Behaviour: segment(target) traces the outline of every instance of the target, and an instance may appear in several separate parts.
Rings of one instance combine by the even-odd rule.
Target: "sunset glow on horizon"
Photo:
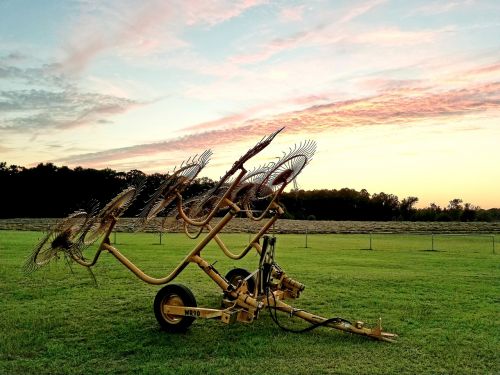
[[[248,169],[273,160],[295,144],[307,139],[316,140],[318,147],[314,159],[297,180],[303,189],[339,189],[344,187],[396,194],[400,198],[417,195],[420,207],[435,203],[444,207],[455,197],[483,208],[500,207],[500,37],[500,2],[466,0],[403,2],[391,0],[323,1],[210,0],[206,1],[6,1],[0,2],[0,162],[31,167],[45,161],[72,167],[110,168],[121,171],[139,169],[147,173],[171,171],[185,159],[210,147],[215,154],[202,174],[215,180],[242,154],[264,136],[285,127],[272,144],[248,163]]]

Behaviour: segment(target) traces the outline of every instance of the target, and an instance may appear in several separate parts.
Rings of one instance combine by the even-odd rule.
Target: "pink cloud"
[[[395,91],[401,89],[408,93],[410,90],[417,91],[421,91],[429,89],[428,82],[422,80],[412,79],[392,79],[380,77],[374,77],[372,78],[367,78],[360,80],[359,85],[362,89],[374,90],[378,92],[385,91]]]
[[[361,35],[355,36],[348,40],[353,43],[368,44],[382,46],[405,46],[419,44],[432,43],[439,37],[445,33],[452,32],[454,28],[450,27],[433,30],[409,31],[402,30],[398,28],[385,28],[362,33]]]
[[[296,97],[283,100],[269,102],[251,107],[241,112],[214,120],[205,122],[192,126],[183,129],[183,131],[193,131],[213,129],[232,126],[257,117],[267,110],[279,108],[284,105],[310,105],[313,103],[323,102],[329,98],[324,95],[310,95],[308,96]]]
[[[323,22],[308,30],[303,30],[289,36],[282,38],[277,38],[261,46],[257,52],[241,54],[231,57],[230,61],[237,64],[252,64],[267,60],[274,55],[280,52],[297,48],[303,45],[309,46],[314,45],[332,44],[341,41],[347,36],[339,27],[370,11],[375,7],[387,1],[385,0],[370,0],[349,9],[339,20],[331,22]],[[295,7],[287,10],[289,16],[298,11]]]
[[[149,56],[156,53],[181,49],[188,47],[188,43],[176,36],[182,27],[196,25],[207,25],[212,26],[236,17],[250,9],[266,2],[262,0],[245,0],[241,1],[217,0],[201,1],[193,0],[176,3],[161,1],[150,1],[142,3],[140,7],[131,8],[124,6],[120,8],[111,8],[103,4],[94,6],[87,12],[82,12],[80,18],[72,22],[73,26],[69,39],[63,48],[65,56],[60,65],[60,70],[72,74],[77,74],[83,71],[93,60],[111,50],[115,50],[115,55]]]
[[[389,27],[358,31],[355,33],[345,25],[376,7],[386,2],[386,0],[373,0],[361,4],[350,9],[337,21],[319,23],[315,26],[307,30],[302,30],[286,37],[276,38],[259,46],[256,51],[234,55],[228,59],[233,64],[253,64],[265,61],[278,53],[303,47],[328,46],[341,43],[346,45],[361,44],[367,44],[384,47],[401,46],[408,46],[419,44],[432,43],[445,34],[454,31],[454,27],[446,27],[434,30],[409,31],[394,27]]]
[[[466,76],[473,77],[482,77],[480,76],[490,77],[493,73],[495,74],[500,73],[500,62],[498,62],[485,66],[472,69],[469,70],[464,73]]]
[[[233,143],[235,138],[232,130],[215,130],[181,137],[171,140],[155,143],[138,145],[117,149],[113,149],[99,152],[73,156],[66,158],[56,160],[55,162],[62,162],[71,165],[83,165],[95,167],[100,167],[116,161],[122,161],[136,157],[144,157],[156,155],[166,152],[175,153],[180,150],[184,153],[199,152],[207,148],[219,145],[229,144]],[[257,138],[260,139],[263,135],[253,126],[245,126],[245,139]],[[179,158],[179,162],[184,159],[186,155],[184,154]]]
[[[12,148],[7,147],[0,145],[0,153],[6,153],[12,150]]]
[[[146,144],[88,154],[77,155],[55,161],[75,165],[90,165],[96,167],[104,166],[117,161],[124,163],[127,159],[139,157],[150,157],[167,152],[171,153],[180,150],[184,152],[197,152],[209,147],[227,147],[227,145],[257,139],[284,126],[289,134],[311,134],[325,132],[341,127],[370,126],[388,124],[400,124],[405,126],[414,122],[434,118],[450,119],[473,113],[485,112],[491,110],[500,111],[500,82],[495,83],[477,84],[461,89],[437,92],[425,89],[416,90],[410,86],[407,91],[402,87],[363,99],[334,102],[309,107],[303,110],[285,113],[269,118],[244,120],[245,114],[239,115],[242,120],[239,124],[237,114],[232,127],[226,128],[227,118],[208,124],[200,124],[200,129],[217,126],[223,128],[213,129],[158,143]]]
[[[349,9],[347,13],[338,21],[340,24],[347,23],[360,16],[368,12],[377,6],[383,4],[388,0],[371,0],[355,6],[353,8]]]
[[[73,74],[83,71],[88,64],[92,60],[102,51],[110,47],[111,43],[105,41],[97,37],[92,38],[87,40],[81,45],[77,47],[66,47],[67,56],[61,63],[58,69],[68,73]]]
[[[62,71],[74,74],[83,71],[95,58],[109,50],[119,48],[130,51],[140,55],[162,48],[177,48],[185,44],[171,35],[168,39],[168,43],[160,39],[161,26],[169,19],[174,17],[173,11],[163,2],[153,1],[131,11],[127,8],[117,9],[110,9],[103,5],[99,8],[99,16],[82,14],[78,20],[74,21],[74,26],[67,44],[64,48],[66,55],[59,66]],[[106,29],[105,34],[101,30]]]
[[[457,1],[445,2],[445,1],[428,4],[419,7],[415,9],[411,12],[411,15],[417,14],[426,15],[436,15],[449,12],[450,11],[457,8],[473,4],[475,0],[466,0],[464,1]]]
[[[291,22],[302,21],[304,11],[306,6],[302,5],[298,6],[290,7],[282,9],[279,15],[280,19],[286,22]]]
[[[246,53],[236,55],[229,58],[229,62],[237,64],[254,64],[264,61],[281,52],[291,50],[305,46],[305,47],[328,45],[338,43],[346,38],[345,32],[335,27],[335,24],[321,23],[310,29],[300,31],[288,36],[274,39],[269,42],[262,45],[258,48],[256,52]]]
[[[241,1],[219,0],[191,0],[183,3],[184,11],[186,14],[186,23],[189,25],[200,24],[207,24],[211,26],[221,23],[233,18],[237,17],[249,9],[258,6],[267,2],[266,0],[245,0]]]

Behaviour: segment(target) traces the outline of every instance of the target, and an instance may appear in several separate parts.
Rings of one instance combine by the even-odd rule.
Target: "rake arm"
[[[278,298],[274,292],[272,300],[267,303],[270,308],[287,313],[291,316],[296,316],[314,325],[309,329],[313,329],[316,326],[323,326],[354,334],[365,336],[378,340],[388,342],[396,342],[397,335],[392,333],[384,332],[382,328],[381,318],[380,317],[376,327],[372,328],[366,327],[364,322],[360,321],[352,323],[347,320],[338,317],[328,319],[291,306],[278,299]]]

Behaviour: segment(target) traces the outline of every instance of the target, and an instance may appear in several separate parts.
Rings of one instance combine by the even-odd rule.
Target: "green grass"
[[[372,238],[374,251],[368,251],[368,235],[309,235],[307,249],[302,235],[279,235],[277,247],[277,262],[292,276],[307,285],[303,295],[293,305],[327,317],[336,316],[373,323],[381,316],[386,331],[399,333],[398,344],[388,344],[323,328],[299,335],[284,332],[274,325],[267,312],[263,312],[258,320],[249,325],[238,323],[228,326],[214,320],[197,320],[185,334],[168,334],[160,331],[152,310],[152,302],[159,287],[144,284],[108,254],[104,254],[94,269],[99,285],[96,289],[86,270],[74,264],[72,272],[62,260],[27,277],[21,271],[21,264],[41,235],[36,232],[0,231],[0,374],[158,373],[163,374],[319,374],[338,373],[382,374],[395,373],[422,374],[500,374],[500,254],[492,254],[491,239],[471,237],[435,238],[435,251],[429,251],[431,244],[430,236],[378,235]],[[177,234],[168,234],[160,246],[156,234],[118,234],[116,246],[142,269],[153,276],[163,276],[179,262],[194,243]],[[190,265],[174,282],[190,286],[200,306],[219,307],[220,292],[212,281],[197,267]],[[233,267],[256,269],[258,258],[252,252],[242,261],[231,261],[212,245],[201,254],[210,262],[218,261],[215,266],[223,275]],[[222,236],[235,252],[248,238],[248,234]],[[280,314],[281,323],[297,325],[292,319]]]

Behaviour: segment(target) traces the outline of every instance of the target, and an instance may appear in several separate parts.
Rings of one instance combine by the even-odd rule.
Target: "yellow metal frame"
[[[142,227],[171,204],[177,204],[178,218],[182,221],[185,234],[198,242],[187,254],[181,262],[164,277],[156,278],[145,273],[110,243],[109,238],[120,216],[141,191],[141,184],[129,187],[114,198],[95,216],[93,208],[90,213],[79,211],[73,214],[51,231],[35,248],[25,265],[28,272],[46,264],[61,252],[70,257],[77,263],[88,268],[94,266],[104,250],[109,253],[144,282],[154,285],[168,284],[176,278],[190,263],[194,263],[212,279],[224,293],[222,309],[196,307],[196,300],[189,289],[181,285],[170,284],[159,290],[154,302],[154,312],[162,328],[171,332],[179,332],[185,330],[195,318],[218,319],[227,324],[237,321],[251,324],[264,308],[268,308],[274,321],[281,326],[275,316],[275,311],[281,311],[311,323],[311,329],[322,325],[346,332],[367,336],[378,340],[392,342],[397,335],[382,331],[380,319],[377,328],[367,328],[361,320],[353,323],[339,317],[328,319],[294,307],[283,301],[298,298],[306,286],[288,276],[274,260],[275,239],[266,235],[284,211],[277,201],[284,189],[306,165],[314,153],[316,143],[307,141],[292,149],[276,162],[270,163],[248,173],[243,164],[267,146],[282,129],[264,138],[238,160],[212,190],[195,205],[184,211],[182,192],[208,162],[212,151],[207,150],[199,157],[190,158],[186,164],[169,177],[151,197],[140,215],[136,228]],[[243,269],[233,269],[224,277],[202,257],[202,251],[211,241],[215,242],[225,256],[233,260],[242,260],[253,248],[260,256],[259,267],[251,274]],[[239,253],[228,248],[219,234],[234,217],[243,212],[249,219],[263,224]],[[102,238],[93,259],[88,260],[83,257],[83,250]],[[250,208],[251,202],[258,200],[263,204],[263,199],[267,199],[267,207],[257,216]],[[215,222],[213,217],[223,209],[229,209],[224,217]],[[212,202],[216,202],[215,206],[207,213]],[[234,181],[228,182],[234,175]]]
[[[259,293],[256,285],[256,290],[249,291],[245,281],[236,286],[230,284],[214,267],[201,257],[201,252],[211,240],[215,241],[225,256],[234,260],[243,259],[253,248],[261,255],[263,251],[260,241],[278,219],[284,212],[282,207],[276,202],[277,198],[282,192],[286,184],[284,183],[274,193],[268,206],[258,218],[249,215],[253,220],[260,221],[270,214],[268,219],[240,253],[234,253],[225,244],[218,234],[238,213],[245,211],[229,198],[234,190],[247,171],[242,167],[239,174],[205,219],[198,221],[190,219],[182,209],[182,194],[176,193],[177,204],[179,215],[183,221],[186,234],[191,238],[197,238],[204,229],[208,232],[185,257],[168,275],[158,278],[147,275],[127,258],[115,247],[110,244],[109,237],[117,221],[117,218],[111,218],[111,222],[103,239],[93,259],[87,262],[76,255],[71,255],[78,264],[88,267],[95,265],[101,253],[106,250],[140,279],[150,284],[156,285],[167,284],[173,280],[191,263],[197,264],[220,288],[229,299],[225,300],[226,309],[217,309],[171,305],[162,305],[163,313],[173,316],[183,316],[212,319],[219,319],[225,323],[231,323],[235,321],[249,323],[258,317],[259,312],[266,307],[287,313],[303,319],[313,324],[320,324],[343,331],[366,336],[379,340],[391,342],[395,340],[396,335],[382,331],[381,324],[374,328],[367,328],[361,321],[351,325],[344,320],[327,322],[326,318],[302,310],[296,309],[283,301],[288,298],[297,298],[305,286],[289,277],[283,272],[277,275],[275,269],[273,275],[275,284],[270,295]],[[210,224],[216,213],[222,207],[229,207],[228,213],[214,225]],[[199,234],[193,237],[187,230],[187,225],[199,227]]]

